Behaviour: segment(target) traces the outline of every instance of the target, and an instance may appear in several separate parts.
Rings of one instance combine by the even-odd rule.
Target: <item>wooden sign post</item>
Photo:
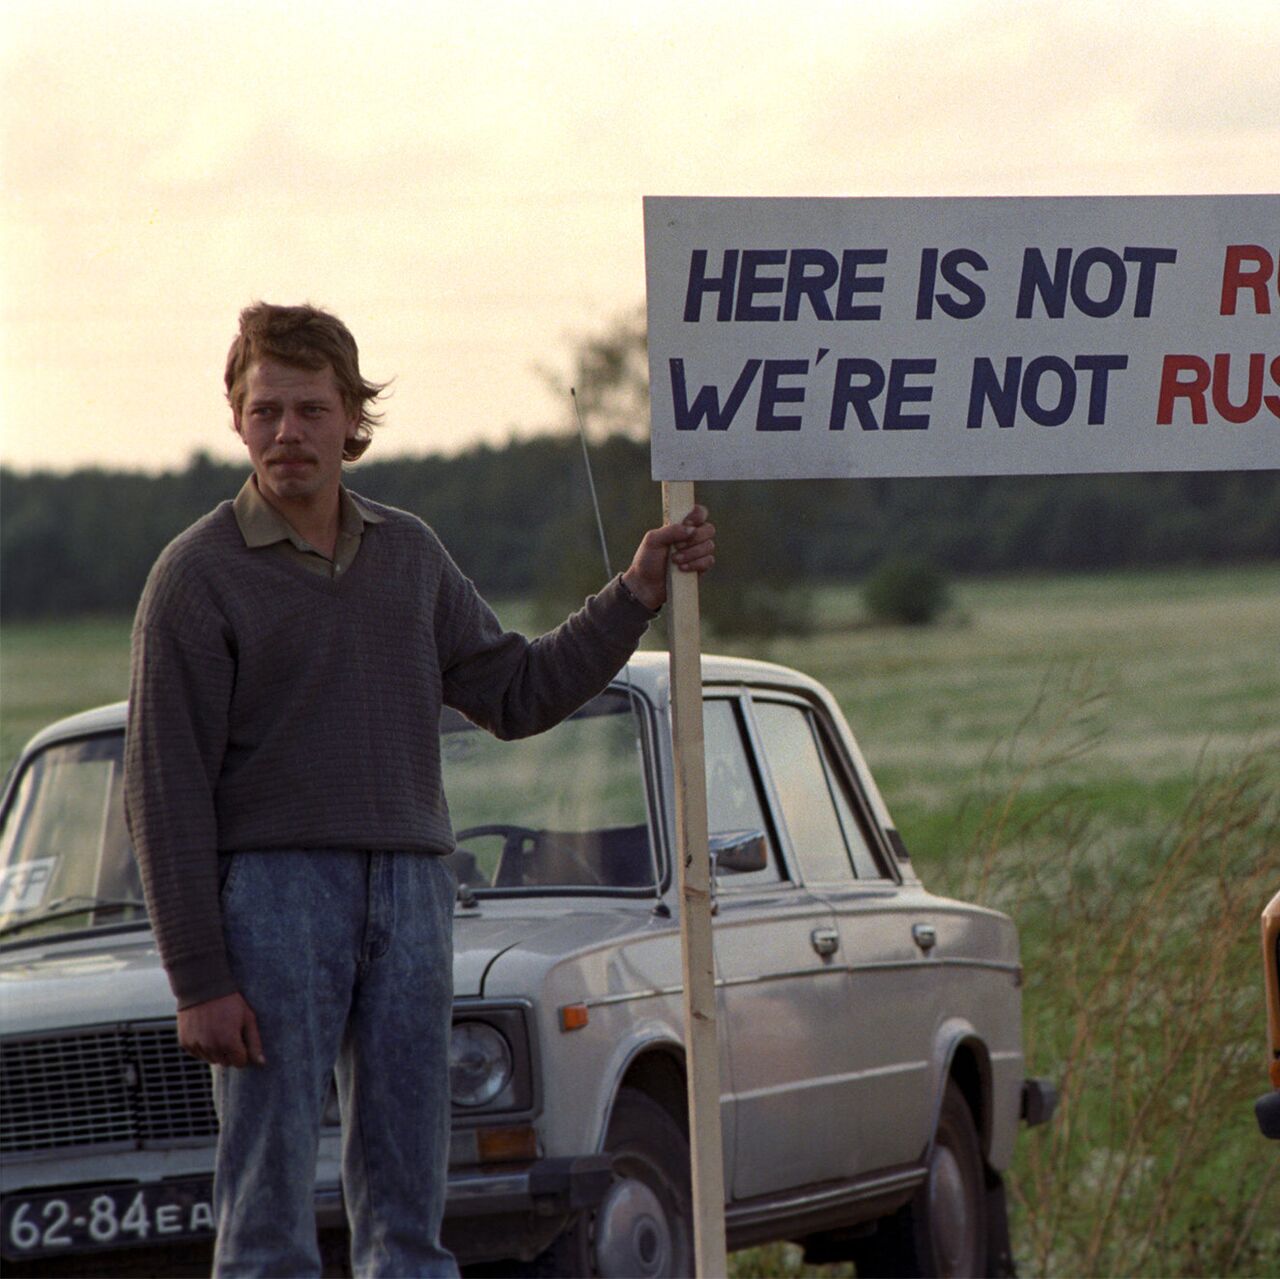
[[[715,1012],[716,1001],[700,659],[700,623],[697,575],[668,569],[668,602],[670,625],[671,704],[675,778],[676,858],[679,888],[694,1223],[695,1274],[701,1279],[721,1279],[727,1272],[724,1218],[725,1197],[720,1112],[719,1054]],[[667,523],[683,519],[695,505],[692,482],[663,483],[664,516]]]

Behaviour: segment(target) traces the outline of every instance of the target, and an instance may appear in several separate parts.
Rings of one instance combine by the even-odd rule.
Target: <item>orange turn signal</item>
[[[479,1160],[483,1163],[497,1162],[530,1161],[537,1158],[536,1131],[530,1126],[503,1128],[482,1128],[476,1131]]]
[[[562,1031],[566,1032],[583,1028],[589,1023],[589,1010],[586,1004],[580,1004],[563,1005],[560,1010],[560,1018]]]

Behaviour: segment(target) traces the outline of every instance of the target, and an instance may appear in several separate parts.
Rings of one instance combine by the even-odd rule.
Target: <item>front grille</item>
[[[81,1147],[137,1148],[150,1143],[215,1136],[218,1127],[211,1099],[209,1067],[182,1052],[171,1021],[105,1028],[47,1037],[5,1041],[0,1047],[0,1153],[9,1154]]]
[[[217,1123],[211,1096],[210,1068],[181,1050],[173,1027],[168,1025],[132,1027],[140,1077],[139,1102],[139,1137],[146,1142],[216,1135]]]

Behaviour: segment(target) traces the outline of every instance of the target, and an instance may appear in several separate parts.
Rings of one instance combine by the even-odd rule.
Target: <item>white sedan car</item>
[[[1003,1182],[1021,1120],[1038,1123],[1053,1112],[1053,1087],[1023,1077],[1018,936],[1006,915],[930,894],[921,882],[840,710],[822,686],[794,671],[761,663],[704,657],[704,719],[712,852],[726,1226],[730,1249],[779,1238],[800,1241],[810,1262],[854,1258],[862,1274],[1010,1274]],[[454,1122],[445,1238],[465,1266],[492,1273],[670,1277],[692,1272],[692,1242],[668,679],[666,656],[640,655],[612,687],[547,735],[501,744],[450,711],[441,726],[447,788],[458,842],[454,1030],[450,1065]],[[87,1271],[172,1272],[178,1259],[208,1253],[214,1117],[206,1068],[177,1048],[173,1002],[149,930],[121,804],[122,704],[64,719],[32,740],[9,779],[0,817],[0,1010],[4,1022],[0,1246],[9,1274],[37,1272],[68,1256]],[[322,1233],[343,1228],[336,1100],[320,1151],[315,1200]]]

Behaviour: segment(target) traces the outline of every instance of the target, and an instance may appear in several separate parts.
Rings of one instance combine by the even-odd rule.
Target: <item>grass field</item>
[[[945,623],[924,630],[869,627],[853,588],[822,591],[815,635],[751,645],[707,639],[706,646],[795,664],[825,682],[840,699],[927,884],[1009,909],[1021,926],[1026,970],[1025,1017],[1030,1071],[1058,1079],[1064,1096],[1054,1125],[1024,1134],[1009,1182],[1018,1268],[1025,1275],[1244,1275],[1280,1273],[1280,1161],[1255,1130],[1251,1101],[1265,1086],[1262,1007],[1256,952],[1257,915],[1280,878],[1280,566],[962,582]],[[29,733],[60,714],[123,696],[127,681],[128,622],[106,620],[0,630],[0,755],[6,768]],[[736,1254],[735,1275],[850,1274],[848,1267],[803,1268],[796,1249],[777,1247]],[[530,611],[515,603],[500,611],[514,626],[526,623]]]

